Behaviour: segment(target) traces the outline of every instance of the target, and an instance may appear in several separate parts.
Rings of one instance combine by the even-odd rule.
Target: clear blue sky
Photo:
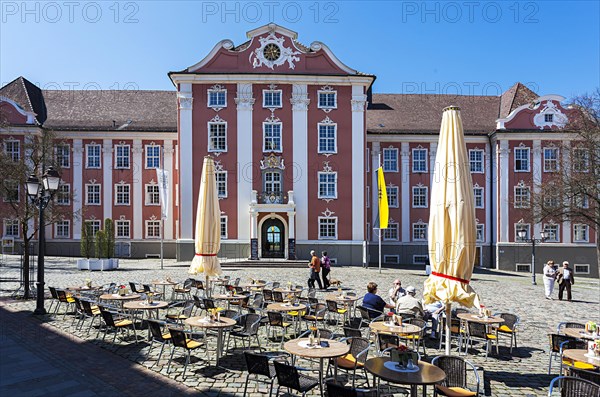
[[[1,0],[0,34],[0,83],[4,84],[21,75],[44,88],[79,89],[173,89],[166,72],[183,69],[202,59],[220,39],[229,38],[237,45],[245,41],[247,31],[273,21],[299,33],[299,42],[309,45],[316,40],[326,43],[343,62],[357,70],[378,75],[373,91],[381,93],[427,93],[496,94],[520,80],[540,94],[558,94],[569,97],[591,91],[600,85],[600,9],[597,1],[453,1],[449,2],[283,1],[228,2],[214,1],[116,1],[29,2]]]

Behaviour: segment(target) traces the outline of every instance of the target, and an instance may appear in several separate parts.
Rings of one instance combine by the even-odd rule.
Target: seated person
[[[389,293],[390,304],[396,305],[397,301],[397,299],[401,297],[402,296],[406,295],[406,291],[401,287],[401,283],[400,279],[396,279],[395,281],[394,279],[394,285],[390,289],[388,295]]]
[[[424,312],[421,301],[415,297],[416,293],[416,290],[414,286],[408,286],[406,289],[407,294],[401,297],[397,300],[396,307],[396,313],[400,315],[404,314],[413,314],[417,318],[423,318]]]
[[[375,318],[382,314],[383,310],[386,308],[391,308],[395,307],[391,304],[387,304],[381,297],[376,294],[377,290],[377,284],[373,282],[369,282],[367,286],[368,291],[363,300],[363,307],[369,310],[370,318]]]
[[[439,326],[439,318],[444,311],[444,304],[440,301],[431,304],[425,305],[424,310],[425,311],[424,316],[424,320],[428,320],[431,319],[432,323],[431,333],[430,337],[436,340],[436,332]]]

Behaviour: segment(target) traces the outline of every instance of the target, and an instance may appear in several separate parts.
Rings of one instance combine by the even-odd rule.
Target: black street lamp
[[[535,249],[536,243],[542,243],[546,241],[550,237],[550,233],[544,231],[540,232],[540,239],[532,238],[527,238],[527,230],[523,228],[519,228],[517,232],[517,236],[519,241],[532,244],[531,263],[532,285],[537,285],[536,281],[535,264]]]
[[[30,199],[39,210],[39,226],[38,257],[38,266],[36,304],[36,308],[33,314],[40,315],[47,314],[44,305],[44,267],[45,245],[45,234],[44,211],[58,189],[60,182],[60,175],[53,167],[49,167],[43,175],[41,183],[35,174],[31,174],[26,182],[27,192]]]

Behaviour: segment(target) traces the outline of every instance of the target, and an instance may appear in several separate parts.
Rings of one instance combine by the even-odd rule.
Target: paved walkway
[[[238,396],[242,394],[245,378],[241,349],[230,350],[222,360],[223,370],[206,364],[202,352],[192,362],[183,380],[181,360],[174,363],[170,374],[166,373],[165,353],[159,364],[148,367],[156,362],[159,349],[153,349],[149,361],[144,362],[149,344],[118,343],[114,345],[96,338],[95,330],[88,334],[72,327],[72,316],[32,316],[35,301],[18,301],[10,299],[10,292],[17,288],[18,265],[15,257],[8,257],[0,267],[0,395],[21,396],[97,396],[184,395],[192,393],[205,396]],[[506,345],[501,343],[500,356],[492,355],[486,360],[480,344],[467,357],[484,369],[487,395],[502,396],[545,396],[552,376],[547,375],[548,353],[547,333],[555,329],[558,322],[590,320],[600,322],[600,288],[597,280],[578,279],[574,289],[574,302],[544,300],[543,285],[532,286],[529,274],[484,271],[475,273],[472,286],[482,296],[484,303],[494,311],[516,312],[522,319],[519,347],[510,354]],[[147,282],[168,277],[182,281],[187,275],[187,265],[168,260],[163,271],[156,260],[123,260],[119,270],[110,272],[79,272],[73,259],[46,258],[46,278],[48,285],[60,287],[83,284],[88,277],[95,285],[114,281],[125,284],[130,281]],[[331,277],[342,280],[345,288],[353,288],[362,293],[368,280],[377,282],[383,294],[395,277],[401,278],[404,286],[415,285],[420,295],[425,276],[420,269],[384,269],[380,275],[376,269],[342,267],[333,269]],[[242,279],[259,278],[286,283],[305,284],[308,271],[304,269],[226,269],[225,273]],[[427,356],[432,357],[441,353],[433,341],[428,341]],[[250,387],[250,396],[266,396],[266,388],[262,385],[257,391]]]

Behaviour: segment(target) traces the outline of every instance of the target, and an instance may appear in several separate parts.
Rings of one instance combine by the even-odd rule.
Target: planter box
[[[118,269],[119,259],[77,259],[77,266],[78,270],[101,271]]]

